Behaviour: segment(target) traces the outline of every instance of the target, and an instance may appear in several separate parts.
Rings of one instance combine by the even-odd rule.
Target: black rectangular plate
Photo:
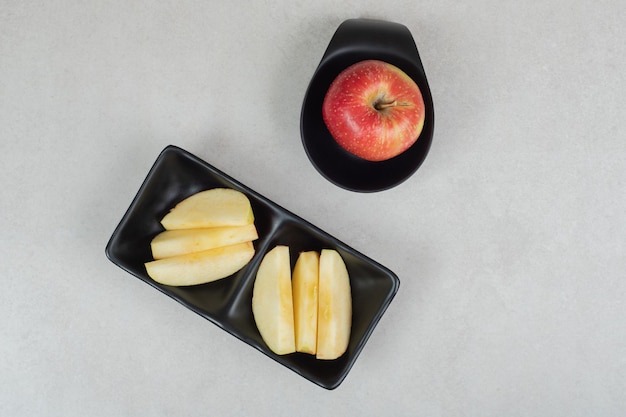
[[[398,290],[400,281],[394,273],[313,225],[283,208],[193,155],[175,146],[168,146],[161,152],[121,221],[113,233],[106,247],[106,255],[115,264],[283,365],[323,388],[334,389],[343,381],[372,332]],[[279,356],[270,351],[263,341],[256,327],[251,308],[252,291],[257,269],[264,254],[277,245],[288,245],[293,269],[298,252],[328,248],[337,250],[345,261],[349,273],[353,300],[353,319],[350,341],[346,353],[338,359],[329,361],[316,360],[313,355],[298,353]],[[256,255],[246,267],[227,278],[203,285],[184,287],[174,287],[158,284],[147,275],[144,264],[152,259],[150,242],[154,236],[163,230],[159,220],[180,201],[196,192],[219,187],[226,187],[241,191],[249,197],[252,206],[259,237],[254,243]]]

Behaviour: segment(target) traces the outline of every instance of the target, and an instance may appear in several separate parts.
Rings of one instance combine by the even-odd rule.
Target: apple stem
[[[402,106],[406,106],[409,104],[399,103],[396,100],[389,102],[378,102],[374,104],[374,108],[377,110],[383,110],[390,107]]]

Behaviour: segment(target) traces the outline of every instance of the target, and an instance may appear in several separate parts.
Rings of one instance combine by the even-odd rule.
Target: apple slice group
[[[289,250],[288,246],[277,246],[265,255],[260,265],[253,288],[252,309],[254,318],[262,338],[270,350],[279,355],[297,352],[315,355],[317,359],[331,360],[339,358],[347,349],[351,332],[352,310],[351,288],[348,272],[343,260],[337,251],[330,249],[324,249],[319,253],[314,251],[300,252],[291,277]]]
[[[196,193],[177,204],[160,222],[166,230],[155,236],[151,242],[151,249],[154,260],[145,263],[146,271],[151,278],[160,284],[172,286],[189,286],[211,282],[230,276],[245,266],[254,256],[255,250],[252,242],[258,238],[250,202],[244,194],[236,190],[224,188],[216,188]]]

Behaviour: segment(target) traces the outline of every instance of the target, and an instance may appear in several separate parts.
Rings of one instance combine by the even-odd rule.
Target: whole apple
[[[390,159],[404,152],[416,142],[424,126],[425,108],[421,91],[415,82],[404,72],[394,65],[378,60],[365,60],[352,65],[341,72],[331,84],[325,96],[322,107],[323,119],[329,131],[337,143],[348,152],[368,161],[382,161]]]

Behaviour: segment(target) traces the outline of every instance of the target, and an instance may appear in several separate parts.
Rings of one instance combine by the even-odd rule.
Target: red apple
[[[322,109],[323,119],[330,133],[339,145],[352,154],[369,161],[382,161],[395,157],[408,149],[418,138],[423,128],[425,115],[424,101],[419,87],[406,73],[394,65],[378,60],[364,60],[344,69],[331,84],[324,98]]]

